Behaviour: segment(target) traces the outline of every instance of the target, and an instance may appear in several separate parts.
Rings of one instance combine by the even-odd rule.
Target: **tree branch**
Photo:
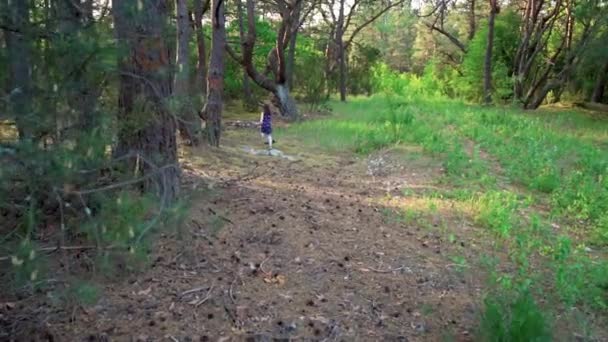
[[[425,21],[425,24],[429,29],[434,30],[438,32],[446,37],[463,52],[467,52],[466,46],[456,37],[442,28],[438,27],[434,24],[429,23]]]
[[[392,8],[402,4],[406,1],[404,0],[400,0],[389,5],[374,15],[355,29],[348,40],[345,42],[344,47],[345,50],[348,49],[354,39],[359,32],[378,18]]]

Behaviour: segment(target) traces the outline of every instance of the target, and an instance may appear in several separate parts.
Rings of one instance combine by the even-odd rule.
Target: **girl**
[[[272,113],[270,107],[268,103],[263,103],[263,111],[261,115],[260,121],[261,129],[261,135],[267,139],[267,143],[269,146],[269,150],[271,150],[273,141],[272,136]]]

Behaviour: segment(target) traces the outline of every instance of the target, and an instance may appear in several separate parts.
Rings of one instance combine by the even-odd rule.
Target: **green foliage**
[[[116,108],[120,90],[117,81],[122,75],[117,71],[118,61],[127,54],[126,48],[117,42],[110,15],[104,19],[64,18],[60,7],[51,9],[37,2],[32,4],[29,12],[32,29],[20,34],[31,43],[30,55],[32,90],[28,95],[29,121],[32,137],[19,139],[16,134],[1,134],[0,163],[0,215],[3,221],[0,225],[0,251],[12,262],[7,270],[15,290],[40,286],[45,283],[50,272],[60,271],[53,275],[60,283],[74,276],[75,284],[88,275],[83,266],[95,272],[109,269],[126,261],[139,260],[146,255],[150,234],[165,222],[166,215],[173,214],[173,207],[152,196],[143,196],[141,191],[151,180],[133,171],[142,160],[131,155],[118,158],[114,155],[117,135],[127,132],[137,134],[144,124],[154,118],[149,109],[149,102],[134,99],[136,115],[130,120],[122,120]],[[75,286],[64,295],[80,297],[83,303],[91,303],[98,294],[93,285]],[[0,104],[7,125],[17,120],[17,113],[8,109],[14,98],[2,92]],[[16,90],[3,69],[0,73],[1,89]],[[181,99],[173,98],[161,103],[171,109],[180,108]],[[75,262],[75,250],[86,256],[86,262]],[[1,49],[0,62],[8,63],[5,49]],[[63,247],[50,256],[46,254],[58,246]],[[62,269],[55,261],[61,259]],[[169,29],[166,35],[175,35]]]
[[[362,94],[371,95],[372,91],[372,82],[373,78],[369,71],[377,62],[380,55],[380,51],[372,45],[357,44],[349,56],[348,74],[347,85],[349,93],[354,94]]]
[[[324,70],[320,66],[325,63],[323,53],[318,49],[314,40],[305,36],[298,36],[295,54],[294,79],[294,88],[303,101],[310,105],[311,109],[317,109],[325,100],[325,89]]]
[[[552,340],[549,326],[545,316],[534,300],[529,291],[524,289],[518,292],[514,300],[498,296],[489,296],[485,298],[479,333],[481,341],[512,342],[523,342],[534,341],[539,342]]]
[[[261,71],[265,70],[268,55],[276,43],[276,28],[271,22],[263,20],[256,16],[256,39],[253,62],[256,69]],[[238,99],[243,97],[243,69],[240,65],[227,55],[225,57],[224,84],[224,91],[227,98],[232,99]],[[230,41],[240,41],[238,21],[233,20],[226,28],[227,39]],[[266,94],[266,91],[259,88],[255,83],[251,82],[251,87],[257,95]]]
[[[512,28],[519,26],[520,17],[513,11],[509,10],[496,16],[492,62],[493,99],[498,102],[510,99],[513,87],[511,76],[510,66],[513,65],[513,61],[519,39],[517,31]],[[482,102],[483,98],[484,71],[483,67],[487,48],[488,30],[487,22],[483,22],[473,38],[468,45],[467,52],[464,57],[461,67],[462,76],[455,80],[458,96],[470,101],[477,102]]]
[[[477,222],[483,226],[491,229],[503,237],[507,237],[512,229],[517,223],[516,216],[517,210],[520,205],[515,195],[509,192],[487,192],[474,202],[474,206],[478,212],[475,218]]]
[[[67,296],[67,300],[75,299],[78,304],[87,306],[94,305],[98,300],[100,295],[100,291],[98,287],[91,283],[82,281],[75,281],[68,289]]]
[[[98,201],[98,212],[96,219],[83,227],[83,231],[88,235],[89,239],[103,245],[114,245],[127,247],[139,243],[144,235],[149,231],[149,223],[146,219],[154,209],[154,198],[142,196],[141,194],[126,192],[115,193],[115,198],[109,198],[101,197]]]
[[[17,288],[29,284],[36,285],[39,281],[39,280],[44,278],[45,263],[39,252],[37,252],[37,245],[29,239],[23,239],[11,253],[11,262],[13,278],[13,283]]]
[[[606,124],[575,112],[547,112],[537,115],[523,114],[511,108],[492,108],[466,105],[460,102],[398,95],[395,91],[410,80],[405,76],[392,73],[379,64],[375,70],[376,74],[390,77],[376,77],[377,86],[386,87],[387,93],[366,99],[354,98],[347,103],[332,102],[336,115],[325,120],[304,122],[290,127],[289,132],[307,143],[330,149],[348,150],[366,153],[395,144],[418,145],[427,155],[442,161],[446,177],[439,180],[457,188],[445,193],[429,194],[427,198],[447,198],[460,202],[471,208],[471,217],[476,224],[487,229],[499,255],[506,252],[509,260],[495,259],[488,267],[488,292],[480,325],[480,336],[489,341],[506,341],[551,340],[548,316],[576,305],[603,311],[608,300],[608,262],[591,256],[582,241],[605,245],[607,233],[607,156],[604,144]],[[537,204],[550,205],[550,213],[535,213]],[[465,269],[464,259],[454,257],[453,262],[458,269]],[[523,196],[516,190],[503,187],[516,183],[527,195]],[[554,220],[563,220],[559,235],[555,232]],[[405,222],[415,221],[415,217],[407,218],[407,211],[399,219]],[[542,306],[533,297],[544,291]]]

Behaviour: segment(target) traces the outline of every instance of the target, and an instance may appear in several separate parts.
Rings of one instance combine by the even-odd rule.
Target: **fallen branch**
[[[197,307],[205,303],[210,297],[212,291],[214,287],[214,285],[212,285],[209,289],[209,290],[204,298],[194,304],[195,307]]]
[[[205,286],[200,287],[195,288],[182,292],[179,296],[180,300],[181,299],[186,296],[192,294],[203,291],[204,290],[208,288]]]
[[[260,271],[266,275],[271,275],[271,272],[266,272],[263,268],[264,263],[266,263],[272,256],[272,254],[267,257],[267,258],[262,261],[259,267]]]
[[[368,271],[372,271],[378,273],[390,273],[398,271],[406,267],[402,266],[397,268],[392,268],[385,270],[376,269],[371,267],[361,268],[359,269],[364,272]]]
[[[231,220],[223,216],[216,213],[213,209],[209,208],[208,207],[208,211],[212,214],[226,222],[231,223],[229,224],[234,224]]]

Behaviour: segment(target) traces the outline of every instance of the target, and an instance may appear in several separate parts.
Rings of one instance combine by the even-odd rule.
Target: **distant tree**
[[[201,124],[197,114],[196,116],[192,95],[190,88],[190,44],[192,33],[187,0],[175,0],[177,24],[176,70],[174,81],[174,97],[176,104],[173,108],[176,112],[176,116],[178,119],[178,127],[182,138],[187,142],[193,145],[198,145],[200,140],[199,133]]]
[[[492,101],[492,56],[494,40],[494,36],[495,18],[498,12],[497,0],[489,0],[490,6],[490,10],[488,22],[488,27],[487,44],[484,62],[484,100],[485,104],[490,104]]]
[[[289,90],[286,74],[286,64],[285,51],[289,43],[294,27],[293,23],[299,16],[299,9],[300,3],[304,0],[295,0],[291,2],[284,0],[279,0],[273,3],[281,19],[278,26],[276,42],[274,47],[268,55],[267,60],[266,74],[261,73],[257,70],[253,60],[256,41],[255,1],[251,0],[247,0],[246,5],[247,11],[247,34],[244,40],[241,41],[241,47],[242,55],[238,56],[228,45],[228,51],[232,58],[242,65],[251,79],[259,86],[273,94],[278,103],[282,114],[288,118],[295,119],[299,116],[295,100]]]
[[[321,9],[321,13],[326,23],[330,28],[330,36],[326,52],[328,63],[326,69],[328,78],[334,71],[336,63],[338,66],[338,76],[340,97],[341,101],[346,101],[347,85],[347,51],[353,43],[354,40],[362,30],[392,8],[404,4],[406,0],[392,1],[387,3],[369,2],[362,0],[355,0],[351,3],[346,0],[325,0]],[[360,18],[357,16],[366,10],[372,13]]]
[[[252,110],[257,107],[255,101],[248,73],[243,67],[242,83],[242,87],[244,99],[244,104],[247,109]],[[241,42],[245,41],[246,35],[244,20],[243,15],[244,17],[242,2],[243,1],[237,0],[237,17],[239,28],[239,38]]]
[[[9,83],[12,88],[7,90],[10,97],[10,105],[9,109],[15,119],[20,139],[27,140],[34,138],[36,127],[36,121],[32,111],[31,95],[32,91],[31,77],[32,73],[32,62],[31,53],[32,43],[30,39],[30,1],[26,0],[13,2],[8,0],[3,0],[1,9],[3,14],[2,20],[4,24],[4,33],[8,55]]]
[[[216,147],[220,145],[221,125],[221,117],[223,105],[224,69],[224,52],[226,47],[225,14],[224,0],[212,0],[211,5],[212,27],[211,55],[207,83],[207,101],[203,110],[204,116],[206,119],[207,135],[209,144]]]
[[[193,11],[194,13],[193,24],[195,32],[197,49],[197,59],[195,75],[195,84],[193,88],[193,94],[202,95],[206,95],[207,79],[207,58],[206,39],[203,30],[202,22],[204,14],[208,11],[210,4],[210,0],[194,0],[194,7]]]
[[[597,74],[596,79],[591,98],[591,101],[601,103],[605,95],[605,90],[608,83],[608,61],[604,63],[603,69],[602,67]]]

